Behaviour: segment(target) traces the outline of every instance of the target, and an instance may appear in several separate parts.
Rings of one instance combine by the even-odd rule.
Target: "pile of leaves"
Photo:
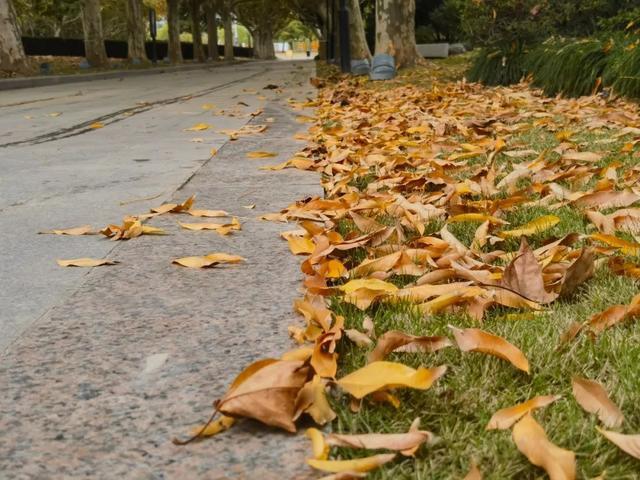
[[[380,89],[358,80],[347,80],[319,91],[316,120],[310,130],[307,147],[292,159],[271,169],[297,168],[321,173],[325,198],[307,198],[263,219],[297,223],[297,228],[282,234],[293,254],[302,255],[305,293],[293,306],[305,322],[289,327],[289,334],[300,346],[278,358],[262,359],[245,368],[215,405],[214,415],[189,440],[215,435],[245,416],[295,433],[297,419],[305,415],[321,426],[339,422],[338,429],[349,431],[359,415],[370,417],[377,408],[389,417],[389,431],[324,435],[314,428],[306,431],[314,446],[308,464],[337,478],[357,478],[378,467],[414,462],[407,457],[429,457],[423,446],[436,444],[446,419],[423,410],[408,427],[398,427],[399,411],[414,412],[414,405],[402,399],[431,395],[428,402],[444,404],[450,417],[456,417],[460,390],[446,387],[461,372],[457,364],[443,362],[444,357],[462,362],[475,351],[473,363],[487,365],[508,380],[499,389],[519,391],[520,402],[496,410],[486,426],[487,430],[511,429],[514,446],[534,465],[510,472],[517,478],[531,477],[539,466],[553,479],[576,479],[575,445],[556,446],[547,436],[545,425],[536,420],[536,410],[553,409],[568,388],[573,398],[562,398],[597,416],[602,427],[596,427],[586,414],[582,418],[584,435],[602,436],[630,455],[640,459],[640,436],[625,423],[623,412],[602,384],[616,379],[590,379],[576,373],[559,383],[545,381],[546,364],[530,362],[527,349],[493,332],[489,326],[512,325],[514,331],[533,321],[559,327],[555,342],[544,346],[547,355],[557,354],[570,363],[575,342],[594,342],[640,317],[640,295],[584,318],[576,318],[565,332],[548,312],[563,305],[575,305],[598,275],[620,276],[632,284],[640,275],[640,194],[637,143],[640,139],[637,109],[620,101],[613,106],[597,96],[568,100],[542,98],[524,86],[490,89],[461,82],[436,85],[428,90],[409,85]],[[384,328],[385,312],[417,319],[411,332]],[[481,478],[482,465],[467,461],[468,478]],[[526,140],[531,134],[546,136],[546,146]],[[432,327],[445,318],[447,331],[436,334]],[[419,415],[430,418],[429,431],[420,429]],[[475,378],[476,390],[489,389],[483,378]],[[526,396],[540,387],[550,390],[544,395]],[[637,388],[630,409],[639,401]],[[445,354],[456,348],[459,356]]]

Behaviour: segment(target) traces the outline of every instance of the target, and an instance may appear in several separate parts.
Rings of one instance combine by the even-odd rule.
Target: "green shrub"
[[[574,97],[591,94],[602,86],[602,77],[607,65],[608,56],[606,44],[597,39],[579,40],[552,39],[533,49],[527,56],[525,69],[532,74],[534,86],[542,88],[545,94],[551,96],[561,94],[565,96]]]
[[[605,83],[610,86],[615,94],[636,99],[640,99],[640,49],[639,40],[633,43],[619,46],[612,55],[605,74]]]
[[[525,62],[525,54],[521,51],[509,52],[505,52],[499,49],[495,49],[485,48],[480,51],[475,58],[470,69],[467,74],[467,78],[473,82],[479,82],[489,86],[506,85],[517,83],[526,75]]]

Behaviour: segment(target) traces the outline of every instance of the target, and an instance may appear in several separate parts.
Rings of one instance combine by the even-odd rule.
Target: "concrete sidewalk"
[[[269,103],[256,123],[273,116],[267,133],[226,143],[173,197],[180,201],[197,193],[197,208],[224,209],[241,218],[243,230],[224,238],[213,232],[186,231],[176,224],[186,218],[169,214],[152,219],[149,224],[167,229],[169,236],[146,236],[115,244],[109,257],[122,262],[118,266],[94,268],[71,297],[42,318],[10,346],[0,361],[0,473],[7,478],[131,478],[142,479],[187,478],[257,478],[266,479],[306,478],[313,474],[303,463],[310,449],[302,435],[294,436],[246,420],[219,437],[182,447],[171,444],[171,437],[183,435],[210,415],[212,401],[222,395],[231,381],[250,361],[277,355],[292,347],[286,327],[297,320],[290,307],[301,286],[299,259],[290,254],[286,243],[277,234],[292,227],[258,220],[257,216],[279,210],[298,198],[321,194],[317,175],[295,170],[272,172],[258,170],[260,166],[281,162],[302,146],[291,135],[306,128],[295,122],[296,114],[282,103]],[[170,264],[174,258],[222,251],[247,257],[247,264],[195,271]],[[256,150],[280,152],[278,159],[246,160],[246,152]],[[91,236],[89,242],[107,241]],[[242,207],[256,203],[253,211]]]

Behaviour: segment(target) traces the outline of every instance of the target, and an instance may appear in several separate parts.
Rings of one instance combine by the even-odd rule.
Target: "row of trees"
[[[320,1],[296,0],[0,0],[0,71],[22,71],[27,65],[13,2],[19,2],[24,10],[32,12],[42,11],[56,18],[56,32],[60,31],[63,24],[81,21],[85,44],[85,56],[92,66],[103,66],[107,64],[102,17],[104,8],[117,9],[116,1],[126,13],[126,33],[129,49],[129,58],[145,61],[146,15],[147,7],[152,6],[168,19],[168,57],[173,64],[183,62],[179,36],[185,25],[192,32],[194,57],[197,61],[218,60],[217,32],[220,25],[224,32],[224,59],[233,59],[233,40],[232,25],[235,18],[251,32],[255,57],[262,59],[274,58],[274,35],[292,19],[296,19],[322,38],[330,31],[338,32],[337,15],[339,0]],[[419,58],[415,46],[415,0],[347,0],[350,11],[351,49],[353,59],[369,58],[371,54],[366,38],[361,6],[375,4],[375,53],[392,53],[400,66],[412,66]],[[209,40],[206,52],[202,40],[203,28],[207,32]],[[32,26],[38,22],[30,18]]]

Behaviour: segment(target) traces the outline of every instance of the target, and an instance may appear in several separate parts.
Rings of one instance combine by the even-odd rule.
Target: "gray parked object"
[[[371,80],[388,80],[394,78],[396,74],[395,61],[393,56],[386,54],[376,54],[373,59],[370,76]]]
[[[465,47],[462,43],[454,43],[449,46],[449,55],[455,55],[464,53],[467,51]]]
[[[351,60],[351,73],[356,76],[363,75],[368,75],[370,72],[370,65],[368,59],[363,59],[359,60]]]
[[[449,55],[449,43],[434,43],[430,44],[418,44],[417,49],[420,55],[425,58],[447,58]]]

